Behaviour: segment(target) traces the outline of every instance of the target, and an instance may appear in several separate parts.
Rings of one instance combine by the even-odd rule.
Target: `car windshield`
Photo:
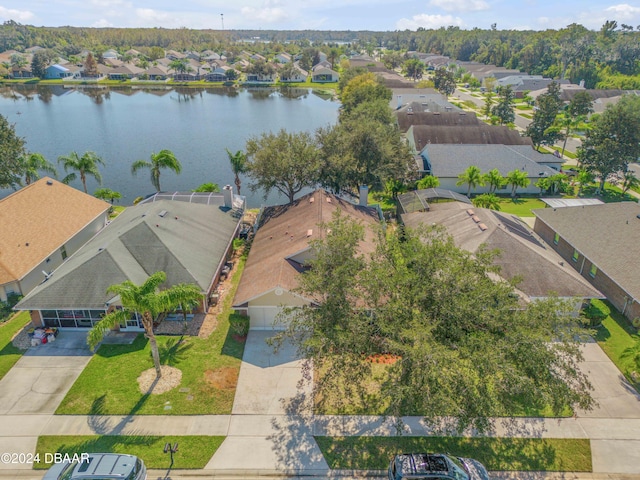
[[[460,460],[454,457],[448,457],[449,462],[451,467],[451,472],[453,476],[456,480],[469,480],[470,478],[468,473],[467,473],[466,469]]]
[[[76,462],[72,462],[74,463],[69,463],[60,474],[58,477],[58,480],[71,480],[73,475],[73,472],[78,463]]]

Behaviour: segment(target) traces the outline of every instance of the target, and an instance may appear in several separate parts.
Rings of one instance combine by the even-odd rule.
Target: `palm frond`
[[[94,349],[103,339],[106,333],[115,327],[116,325],[123,324],[130,318],[132,313],[127,310],[116,310],[106,315],[96,324],[93,327],[89,332],[87,338],[87,342],[91,349]]]

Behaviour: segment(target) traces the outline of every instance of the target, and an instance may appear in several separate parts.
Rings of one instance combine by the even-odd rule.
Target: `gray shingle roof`
[[[494,144],[473,145],[459,144],[432,144],[426,146],[422,152],[422,156],[431,165],[431,174],[441,178],[455,178],[469,166],[474,165],[484,172],[497,168],[504,177],[512,170],[525,170],[530,178],[538,178],[540,174],[555,175],[556,171],[533,160],[543,156],[527,145],[517,146]]]
[[[634,202],[622,202],[585,206],[534,210],[537,220],[545,223],[561,237],[597,266],[600,271],[604,273],[636,299],[640,299],[640,275],[639,271],[640,257],[640,205]]]
[[[106,294],[107,287],[128,279],[138,284],[144,282],[149,275],[160,270],[167,272],[167,286],[183,283],[195,283],[204,291],[208,290],[241,219],[234,211],[217,205],[198,204],[174,200],[159,200],[128,208],[55,271],[50,279],[36,288],[19,303],[18,309],[91,308],[102,308],[110,296]]]
[[[415,227],[421,224],[435,224],[443,225],[459,247],[474,253],[484,244],[491,250],[498,249],[501,254],[492,262],[500,268],[500,275],[507,279],[522,278],[517,288],[531,298],[544,297],[554,293],[562,297],[602,298],[602,294],[581,277],[572,267],[561,265],[562,257],[550,248],[523,222],[516,216],[481,208],[471,207],[475,216],[480,219],[477,223],[468,212],[470,208],[468,204],[457,202],[432,204],[431,211],[402,214],[402,220],[409,227]],[[479,222],[486,225],[486,230],[481,230],[478,226]]]

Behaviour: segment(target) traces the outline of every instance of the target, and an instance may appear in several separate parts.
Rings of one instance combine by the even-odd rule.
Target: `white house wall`
[[[457,186],[456,183],[459,178],[445,178],[439,177],[440,183],[439,188],[449,190],[466,195],[467,193],[468,186],[465,184]],[[536,194],[540,193],[540,189],[533,184],[539,179],[530,179],[531,181],[530,185],[525,188],[520,187],[516,190],[518,194]],[[488,193],[490,187],[486,186],[477,186],[471,190],[471,194],[477,194]],[[497,194],[510,194],[511,190],[511,186],[507,185],[506,188],[497,189]]]

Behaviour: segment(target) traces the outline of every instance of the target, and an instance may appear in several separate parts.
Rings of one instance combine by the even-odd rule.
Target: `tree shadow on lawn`
[[[143,334],[139,334],[131,344],[101,344],[96,353],[96,354],[102,357],[109,358],[142,350],[146,347],[148,340]]]
[[[189,351],[193,348],[193,344],[189,343],[182,335],[179,339],[175,338],[169,339],[169,340],[158,345],[160,360],[160,364],[173,366],[182,361],[186,358]]]
[[[245,346],[246,335],[241,335],[235,332],[230,325],[227,331],[224,343],[221,350],[221,354],[242,360]],[[243,319],[248,320],[247,317],[232,312],[229,316],[229,323],[232,324],[234,319],[239,321]]]

